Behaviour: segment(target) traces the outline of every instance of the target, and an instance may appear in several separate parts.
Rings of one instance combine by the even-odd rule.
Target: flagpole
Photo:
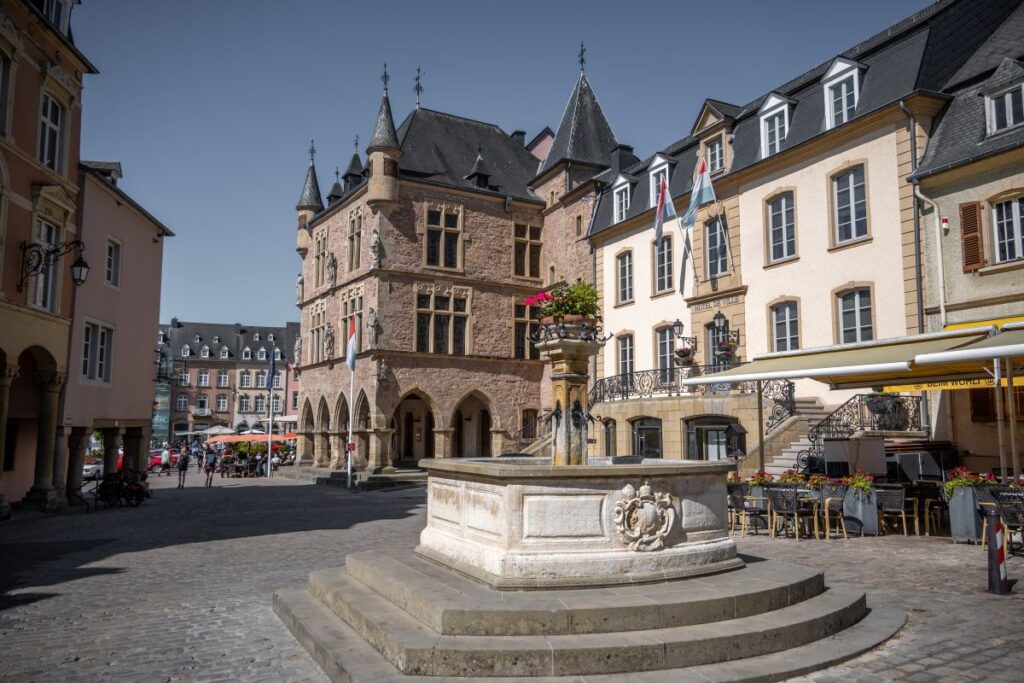
[[[355,395],[354,397],[355,379],[355,374],[354,369],[350,369],[349,418],[348,443],[346,446],[347,466],[347,485],[348,489],[352,489],[352,461],[354,453],[354,440],[353,435]]]
[[[277,345],[272,345],[271,354],[271,368],[274,373],[268,373],[267,382],[267,389],[268,395],[267,400],[268,406],[269,422],[267,438],[267,445],[268,449],[266,461],[267,473],[267,478],[271,478],[271,464],[273,428],[274,421],[272,399],[273,377],[269,375],[276,373],[276,365],[274,362],[274,353]]]

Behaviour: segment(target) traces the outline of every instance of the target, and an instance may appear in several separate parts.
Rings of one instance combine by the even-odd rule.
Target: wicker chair
[[[763,522],[767,526],[768,511],[762,499],[749,497],[749,484],[736,483],[727,485],[728,495],[728,504],[730,520],[730,530],[734,530],[736,521],[740,524],[741,532],[745,534],[748,529],[748,520],[753,520],[752,526],[756,535],[759,526],[759,522]]]
[[[902,523],[902,531],[904,536],[908,536],[907,523],[906,490],[900,485],[881,485],[875,484],[876,496],[882,520],[888,525],[888,519],[899,519]]]
[[[820,496],[821,500],[820,509],[825,525],[825,539],[831,538],[830,525],[833,515],[838,520],[837,529],[841,529],[844,539],[848,539],[843,510],[843,503],[847,487],[845,484],[823,484],[820,489]]]
[[[817,518],[817,503],[815,502],[812,509],[808,509],[801,504],[798,486],[794,484],[768,486],[764,488],[769,501],[770,510],[769,523],[772,538],[774,539],[778,523],[781,518],[783,533],[787,524],[791,522],[797,541],[800,537],[800,522],[809,519],[813,522],[814,537],[819,539],[819,534]]]
[[[1006,546],[1010,554],[1014,553],[1012,540],[1013,532],[1021,533],[1022,543],[1017,549],[1024,548],[1024,491],[1016,490],[1001,490],[993,492],[993,497],[1000,514],[1006,535]]]

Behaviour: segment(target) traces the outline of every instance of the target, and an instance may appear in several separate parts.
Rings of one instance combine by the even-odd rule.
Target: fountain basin
[[[638,463],[558,466],[537,458],[502,458],[498,459],[429,459],[418,463],[428,471],[428,515],[416,553],[498,589],[541,589],[641,583],[709,574],[743,567],[727,529],[725,474],[732,468],[728,463],[645,460]]]

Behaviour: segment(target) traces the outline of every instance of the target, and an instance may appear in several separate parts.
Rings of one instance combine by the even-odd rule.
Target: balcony
[[[670,369],[646,370],[603,378],[595,382],[591,390],[589,398],[591,405],[607,401],[642,399],[663,396],[696,396],[720,394],[735,391],[742,393],[756,393],[756,382],[728,383],[687,386],[679,386],[682,380],[694,377],[710,375],[736,367],[741,364],[724,364],[682,366]]]
[[[196,407],[192,412],[193,416],[198,417],[209,417],[211,414],[211,410],[208,408],[200,408]]]

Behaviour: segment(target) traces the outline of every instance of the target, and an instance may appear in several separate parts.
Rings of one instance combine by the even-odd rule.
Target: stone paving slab
[[[199,478],[190,474],[188,489],[175,490],[175,478],[155,478],[156,497],[137,508],[49,515],[16,511],[13,521],[0,523],[0,678],[4,681],[114,682],[216,681],[326,683],[327,677],[272,612],[272,591],[285,586],[304,586],[310,571],[342,566],[347,555],[358,550],[415,547],[426,516],[423,490],[358,493],[275,479],[216,479],[214,489],[199,488]],[[1024,665],[1024,587],[1017,585],[1010,597],[987,594],[985,556],[978,546],[951,543],[948,538],[887,537],[823,541],[766,538],[761,536],[735,537],[741,552],[825,571],[828,583],[852,583],[866,590],[870,608],[890,605],[909,612],[908,624],[888,643],[838,666],[800,677],[799,681],[879,683],[885,681],[1020,681]],[[1024,579],[1024,556],[1008,559],[1010,577]]]

